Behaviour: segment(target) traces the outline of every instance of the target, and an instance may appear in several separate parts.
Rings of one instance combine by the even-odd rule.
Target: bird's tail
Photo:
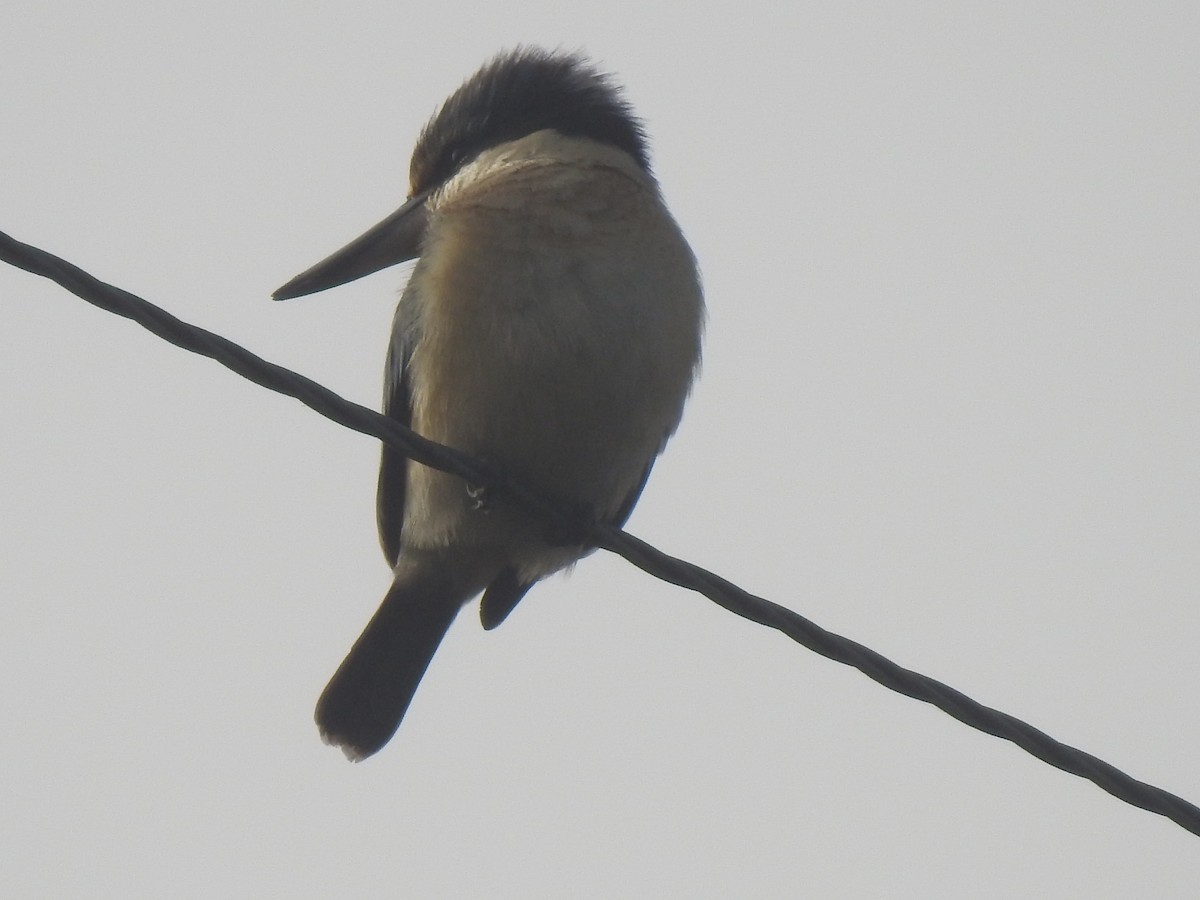
[[[396,731],[433,656],[463,602],[436,573],[424,574],[416,568],[400,573],[378,609],[326,687],[317,704],[315,718],[324,741],[341,748],[349,758],[358,762],[380,750]]]

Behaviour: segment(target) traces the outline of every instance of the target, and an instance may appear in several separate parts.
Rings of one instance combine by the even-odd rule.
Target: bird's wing
[[[416,323],[413,316],[416,304],[402,299],[398,308],[392,338],[388,349],[385,375],[384,414],[411,428],[412,406],[409,362],[417,339]],[[390,566],[395,567],[400,551],[407,482],[407,456],[385,443],[382,448],[381,464],[377,490],[377,522],[382,549]]]
[[[524,582],[518,579],[515,571],[511,566],[501,571],[485,591],[481,600],[480,611],[481,621],[485,629],[490,630],[500,625],[532,586],[534,582]],[[607,522],[615,527],[621,528],[631,513],[647,482],[654,463],[653,458],[647,465],[637,485],[629,492],[616,512]],[[594,550],[594,545],[587,545],[582,549],[585,554]]]

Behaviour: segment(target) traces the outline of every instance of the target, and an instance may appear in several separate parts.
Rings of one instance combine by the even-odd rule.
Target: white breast
[[[702,299],[693,256],[650,179],[622,152],[592,142],[541,132],[483,154],[430,201],[430,226],[420,262],[402,302],[419,302],[421,335],[410,364],[414,428],[427,437],[495,462],[517,477],[554,495],[591,507],[602,518],[615,514],[676,426],[699,360]],[[514,527],[503,515],[482,523],[469,511],[461,482],[415,465],[411,467],[405,541],[491,540]]]

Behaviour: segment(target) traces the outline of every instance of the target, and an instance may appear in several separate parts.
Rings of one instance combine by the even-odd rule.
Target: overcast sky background
[[[392,210],[404,196],[411,143],[439,102],[494,51],[522,42],[586,49],[621,79],[648,126],[663,190],[701,261],[710,312],[705,369],[684,421],[629,525],[634,533],[1194,802],[1200,801],[1200,451],[1200,15],[1195,4],[743,4],[685,8],[676,3],[16,3],[0,32],[0,228],[373,407],[401,267],[310,299],[272,304],[270,291]],[[0,271],[0,720],[0,896],[179,897],[1192,897],[1200,880],[1199,839],[1077,779],[603,553],[535,589],[499,631],[482,633],[474,604],[460,615],[392,745],[357,767],[318,740],[312,704],[389,584],[373,525],[377,445],[14,268]]]

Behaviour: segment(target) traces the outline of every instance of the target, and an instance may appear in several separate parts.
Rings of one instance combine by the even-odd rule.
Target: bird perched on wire
[[[418,257],[396,310],[385,372],[385,413],[426,437],[479,458],[513,478],[603,523],[622,525],[639,497],[655,459],[677,426],[700,360],[703,302],[694,256],[665,205],[650,167],[645,132],[612,80],[582,56],[523,48],[494,57],[447,99],[421,132],[411,159],[409,198],[394,214],[275,292],[276,300],[303,296]],[[571,565],[592,548],[552,537],[545,523],[453,476],[415,463],[384,445],[377,500],[379,536],[395,579],[382,604],[322,694],[315,715],[323,738],[357,760],[375,753],[393,736],[435,651],[461,606],[482,592],[480,612],[485,629],[497,626],[537,580]]]

